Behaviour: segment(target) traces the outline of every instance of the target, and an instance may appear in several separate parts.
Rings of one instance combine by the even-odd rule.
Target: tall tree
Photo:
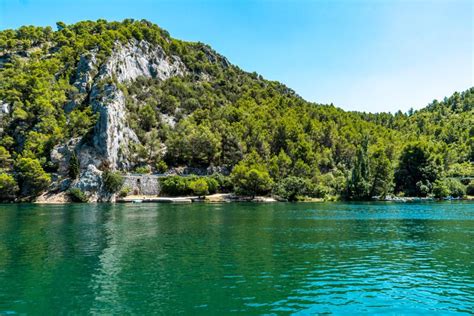
[[[370,171],[368,155],[367,153],[368,149],[368,140],[369,139],[365,138],[360,146],[357,150],[357,154],[354,166],[352,170],[351,175],[348,181],[348,186],[347,190],[348,198],[354,200],[366,200],[370,199],[371,188],[370,175]]]

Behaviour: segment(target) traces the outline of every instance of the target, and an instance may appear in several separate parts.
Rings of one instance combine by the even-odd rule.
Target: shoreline
[[[151,195],[131,195],[124,197],[118,197],[112,202],[86,202],[82,204],[105,203],[118,203],[122,204],[133,203],[171,203],[178,204],[201,203],[223,203],[242,202],[265,203],[287,202],[290,203],[315,203],[354,202],[384,202],[403,203],[426,202],[459,201],[474,201],[474,196],[467,196],[463,198],[447,198],[443,199],[412,197],[402,197],[388,198],[383,200],[355,201],[335,200],[319,198],[306,198],[303,200],[291,202],[273,197],[269,196],[257,196],[253,197],[237,196],[231,193],[216,193],[218,194],[207,195],[202,197],[196,196],[177,196],[171,197]],[[43,195],[31,203],[36,204],[52,205],[57,204],[81,204],[79,203],[70,201],[65,193],[61,192],[60,194],[52,195]],[[20,204],[24,202],[7,202],[7,204]]]

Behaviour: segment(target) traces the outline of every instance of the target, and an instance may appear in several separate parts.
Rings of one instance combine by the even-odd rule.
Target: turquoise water
[[[170,314],[295,314],[300,315],[324,313],[345,314],[424,314],[428,315],[471,314],[474,309],[474,204],[467,202],[446,202],[442,203],[294,204],[195,204],[185,205],[157,204],[40,206],[36,205],[0,205],[0,315],[31,314],[51,315],[60,314],[115,314],[119,315]]]

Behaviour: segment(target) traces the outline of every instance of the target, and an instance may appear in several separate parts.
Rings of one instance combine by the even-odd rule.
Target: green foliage
[[[209,194],[213,194],[217,192],[219,188],[219,183],[215,178],[211,177],[204,177],[204,182],[205,180],[208,188],[208,192]]]
[[[49,185],[51,181],[50,175],[45,172],[42,167],[38,159],[31,158],[25,157],[19,157],[15,164],[15,169],[21,193],[25,196],[37,195],[46,189]]]
[[[446,182],[442,180],[436,180],[434,183],[432,193],[433,191],[433,195],[437,198],[442,198],[446,197],[450,195],[450,191],[448,186]]]
[[[161,192],[165,195],[173,196],[188,195],[190,192],[187,179],[185,177],[177,176],[168,176],[170,177],[165,177],[160,179],[161,188]]]
[[[118,194],[119,197],[123,198],[127,196],[132,190],[129,186],[123,186],[120,190]]]
[[[116,171],[115,172],[113,171],[107,170],[103,172],[102,176],[102,180],[104,184],[105,189],[110,193],[116,193],[122,188],[124,181],[124,179],[120,172]]]
[[[156,164],[156,168],[155,166],[157,172],[159,173],[163,173],[167,171],[168,169],[167,163],[162,160],[161,160]]]
[[[87,106],[82,110],[79,108],[75,108],[69,115],[69,125],[68,132],[71,137],[79,137],[87,134],[96,123],[98,118],[98,113],[93,113],[91,107]]]
[[[367,151],[368,149],[368,142],[369,141],[365,140],[361,147],[357,151],[357,155],[356,159],[355,164],[352,170],[351,176],[347,183],[348,187],[348,198],[355,200],[369,200],[371,197],[370,168]]]
[[[379,198],[383,198],[387,196],[387,194],[391,192],[392,188],[394,171],[391,163],[384,150],[378,149],[371,155],[371,181],[372,181],[370,193],[370,197],[378,196]]]
[[[309,180],[292,176],[283,179],[277,183],[274,189],[274,194],[280,197],[289,201],[297,201],[301,197],[308,195],[311,185]]]
[[[474,196],[474,181],[471,181],[466,187],[466,194],[470,196]]]
[[[6,168],[7,170],[10,166],[12,162],[11,156],[9,152],[5,147],[1,146],[0,147],[0,170]]]
[[[69,171],[68,169],[69,176],[71,179],[75,179],[79,176],[80,172],[80,165],[79,161],[75,152],[74,151],[71,155],[69,163]]]
[[[68,194],[72,201],[75,202],[80,203],[84,203],[88,202],[88,198],[86,194],[81,190],[78,188],[71,188],[70,190],[69,188]]]
[[[271,189],[273,182],[269,174],[264,165],[255,164],[251,165],[248,165],[244,162],[240,162],[233,170],[231,176],[232,180],[234,184],[235,192],[240,195],[246,195],[254,197],[256,195],[261,194],[266,195]]]
[[[15,196],[18,191],[18,187],[16,182],[12,175],[4,173],[0,173],[0,201],[5,201],[12,200],[16,197]]]
[[[401,192],[408,196],[426,196],[430,191],[432,184],[433,183],[442,176],[441,162],[436,158],[427,144],[420,142],[409,144],[403,149],[400,159],[399,165],[395,173],[395,177],[396,191]]]
[[[466,187],[459,181],[455,179],[446,179],[439,179],[434,182],[432,193],[437,198],[442,198],[450,196],[455,198],[459,197],[463,197],[466,193]]]
[[[462,197],[466,195],[466,188],[459,180],[455,179],[448,179],[444,180],[446,181],[448,188],[450,192],[450,196],[457,198],[458,197]]]
[[[190,182],[189,185],[190,191],[191,189],[193,193],[199,196],[203,196],[209,193],[209,189],[208,182],[207,183],[206,179],[200,178]]]
[[[0,100],[11,107],[10,113],[3,115],[0,121],[0,170],[12,174],[20,157],[37,160],[42,171],[55,172],[49,156],[54,146],[76,137],[87,141],[98,118],[87,98],[72,84],[77,78],[77,66],[80,58],[90,56],[93,50],[99,66],[108,58],[117,44],[143,40],[161,47],[167,56],[177,55],[187,68],[186,74],[165,80],[154,78],[138,78],[132,82],[117,84],[115,78],[108,78],[107,83],[118,87],[126,97],[128,123],[141,142],[129,145],[131,169],[148,164],[159,172],[167,171],[168,167],[185,166],[201,167],[222,166],[234,171],[232,178],[217,179],[220,191],[231,191],[232,181],[237,178],[236,189],[241,193],[251,191],[268,192],[270,183],[293,177],[311,181],[312,193],[318,196],[336,196],[346,193],[352,199],[366,199],[372,196],[384,196],[394,190],[400,194],[420,196],[431,194],[435,180],[447,177],[471,177],[474,158],[474,87],[439,101],[434,101],[424,109],[407,113],[366,113],[346,112],[332,105],[308,103],[287,87],[277,82],[265,80],[259,75],[242,71],[205,44],[186,42],[171,38],[168,32],[145,20],[127,19],[121,22],[85,21],[69,25],[58,21],[56,32],[50,27],[25,26],[15,30],[0,31],[0,48],[5,54],[0,70]],[[23,171],[17,178],[24,195],[29,189],[28,181],[23,180]],[[367,134],[371,147],[364,149]],[[255,183],[254,190],[250,188],[251,177]],[[214,183],[207,182],[210,193]],[[78,177],[73,170],[71,178]]]
[[[216,193],[217,191],[221,192],[226,193],[233,191],[233,185],[231,177],[227,176],[222,175],[224,174],[218,173],[214,173],[210,178],[216,181],[217,185]],[[216,183],[209,185],[209,182],[208,184],[211,189],[214,184]],[[210,189],[210,193],[214,193],[214,191]]]
[[[135,168],[135,173],[142,174],[148,174],[152,171],[151,170],[150,166],[146,165],[142,166],[140,166]]]

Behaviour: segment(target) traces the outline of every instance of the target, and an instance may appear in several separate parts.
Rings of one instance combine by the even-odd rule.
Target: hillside
[[[249,195],[273,193],[291,199],[301,195],[320,197],[337,196],[352,199],[366,199],[394,192],[421,196],[455,191],[455,187],[465,188],[450,177],[473,176],[470,161],[474,160],[473,88],[430,105],[424,109],[410,114],[369,114],[344,111],[333,106],[309,103],[280,83],[266,80],[257,74],[243,71],[206,45],[173,39],[166,31],[147,21],[110,22],[99,20],[68,25],[58,22],[56,29],[28,26],[0,32],[0,200],[31,200],[45,192],[80,191],[90,200],[109,200],[121,189],[119,173],[192,173],[211,176],[218,181],[217,191],[229,191]],[[180,191],[168,183],[171,193]],[[207,192],[212,181],[206,178]],[[166,179],[176,184],[179,179]]]

